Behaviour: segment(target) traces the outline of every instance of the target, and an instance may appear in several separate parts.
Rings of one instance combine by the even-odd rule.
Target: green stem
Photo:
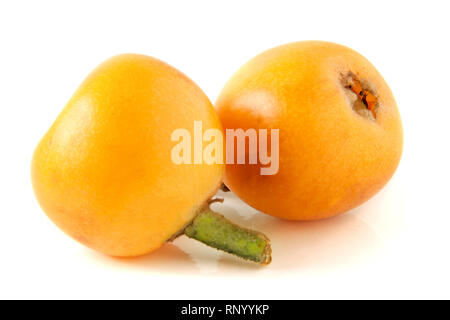
[[[197,215],[189,226],[184,230],[184,234],[191,238],[195,239],[217,249],[233,254],[242,258],[266,265],[271,262],[271,248],[269,239],[263,234],[259,232],[243,228],[231,222],[221,215],[213,211],[209,208],[206,208]]]

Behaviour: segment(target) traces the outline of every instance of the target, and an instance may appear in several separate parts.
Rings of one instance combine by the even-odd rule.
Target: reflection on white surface
[[[273,260],[270,266],[271,269],[313,269],[336,268],[363,259],[373,251],[379,244],[379,240],[371,228],[365,223],[352,214],[345,215],[332,219],[309,222],[295,222],[276,219],[260,214],[254,214],[245,221],[237,214],[237,210],[226,206],[222,212],[235,221],[259,230],[263,230],[271,240],[273,253]],[[241,205],[240,209],[247,208]]]
[[[225,199],[223,203],[214,203],[211,207],[239,225],[263,232],[271,239],[272,249],[272,263],[268,266],[261,266],[211,248],[195,240],[182,236],[165,245],[155,252],[138,258],[122,259],[111,258],[88,250],[99,260],[143,270],[169,274],[234,275],[264,272],[268,273],[281,274],[285,271],[296,271],[301,273],[324,272],[348,268],[371,261],[383,247],[386,238],[391,234],[397,234],[402,226],[402,202],[397,193],[393,192],[391,184],[362,206],[340,216],[319,221],[299,222],[282,220],[263,214],[247,205],[231,192],[219,192],[217,196]],[[391,209],[386,211],[385,206]]]
[[[363,206],[343,215],[333,218],[324,220],[307,222],[297,222],[281,220],[262,214],[244,203],[230,192],[226,193],[221,192],[217,195],[225,199],[224,203],[213,204],[213,209],[223,214],[231,220],[243,226],[263,232],[271,239],[273,254],[272,263],[267,267],[262,267],[252,263],[247,263],[235,257],[207,247],[202,244],[187,238],[181,237],[174,241],[175,245],[187,254],[201,273],[209,273],[220,272],[221,274],[229,272],[250,270],[254,272],[259,270],[268,271],[295,269],[304,271],[311,270],[317,271],[342,268],[347,266],[365,262],[373,256],[382,246],[383,242],[369,224],[362,218],[371,219],[381,219],[383,223],[389,223],[394,229],[399,227],[398,217],[391,217],[387,220],[383,220],[380,204],[380,199],[367,203]],[[378,198],[387,198],[390,193],[382,193]]]

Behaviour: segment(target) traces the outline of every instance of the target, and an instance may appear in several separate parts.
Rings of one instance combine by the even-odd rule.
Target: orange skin
[[[193,137],[193,120],[202,120],[204,130],[211,128],[222,130],[217,114],[205,94],[187,77],[172,67],[156,59],[142,55],[126,54],[111,58],[95,69],[80,86],[37,147],[32,160],[32,180],[35,193],[40,205],[54,223],[73,238],[94,249],[112,256],[138,256],[157,249],[193,219],[198,209],[216,192],[222,180],[224,165],[176,165],[171,160],[171,149],[175,143],[171,139],[171,133],[178,128],[184,128],[190,131]]]
[[[403,140],[400,116],[393,96],[390,89],[377,70],[363,56],[345,46],[319,41],[306,41],[284,45],[267,51],[250,60],[229,80],[217,100],[216,107],[225,129],[270,128],[279,129],[279,170],[276,175],[260,176],[260,165],[226,165],[225,184],[243,200],[258,210],[276,217],[292,220],[313,220],[335,216],[356,207],[370,198],[386,184],[396,170],[401,156]],[[353,101],[359,101],[364,110],[357,113],[353,108]]]

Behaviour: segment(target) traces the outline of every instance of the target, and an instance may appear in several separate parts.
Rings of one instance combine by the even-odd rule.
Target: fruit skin
[[[217,114],[205,94],[190,79],[169,65],[148,56],[133,54],[125,54],[111,58],[99,66],[85,79],[39,144],[35,150],[32,162],[32,181],[35,193],[40,205],[54,223],[68,234],[87,246],[112,256],[135,256],[144,254],[158,248],[193,219],[197,209],[216,192],[222,180],[224,165],[174,165],[171,160],[171,149],[175,142],[170,140],[172,131],[178,128],[185,128],[193,134],[193,120],[202,120],[204,130],[211,128],[222,130]]]
[[[311,220],[331,217],[347,211],[365,202],[384,186],[397,168],[402,152],[403,137],[400,116],[393,96],[388,86],[376,69],[362,56],[349,48],[336,44],[318,41],[304,41],[285,45],[271,49],[252,59],[233,75],[221,92],[216,104],[224,129],[249,128],[270,128],[279,129],[279,172],[275,175],[259,175],[261,165],[226,165],[225,184],[243,200],[260,211],[281,218],[293,220]],[[342,81],[350,72],[373,91],[379,103],[375,121],[355,113],[349,101],[349,93]]]

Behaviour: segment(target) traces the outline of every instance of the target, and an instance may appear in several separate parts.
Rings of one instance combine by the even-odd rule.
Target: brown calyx
[[[353,110],[362,116],[373,118],[372,120],[376,120],[378,107],[379,106],[377,97],[373,91],[363,84],[353,73],[349,73],[347,76],[343,76],[343,83],[344,87],[352,92],[356,97],[353,102]]]

